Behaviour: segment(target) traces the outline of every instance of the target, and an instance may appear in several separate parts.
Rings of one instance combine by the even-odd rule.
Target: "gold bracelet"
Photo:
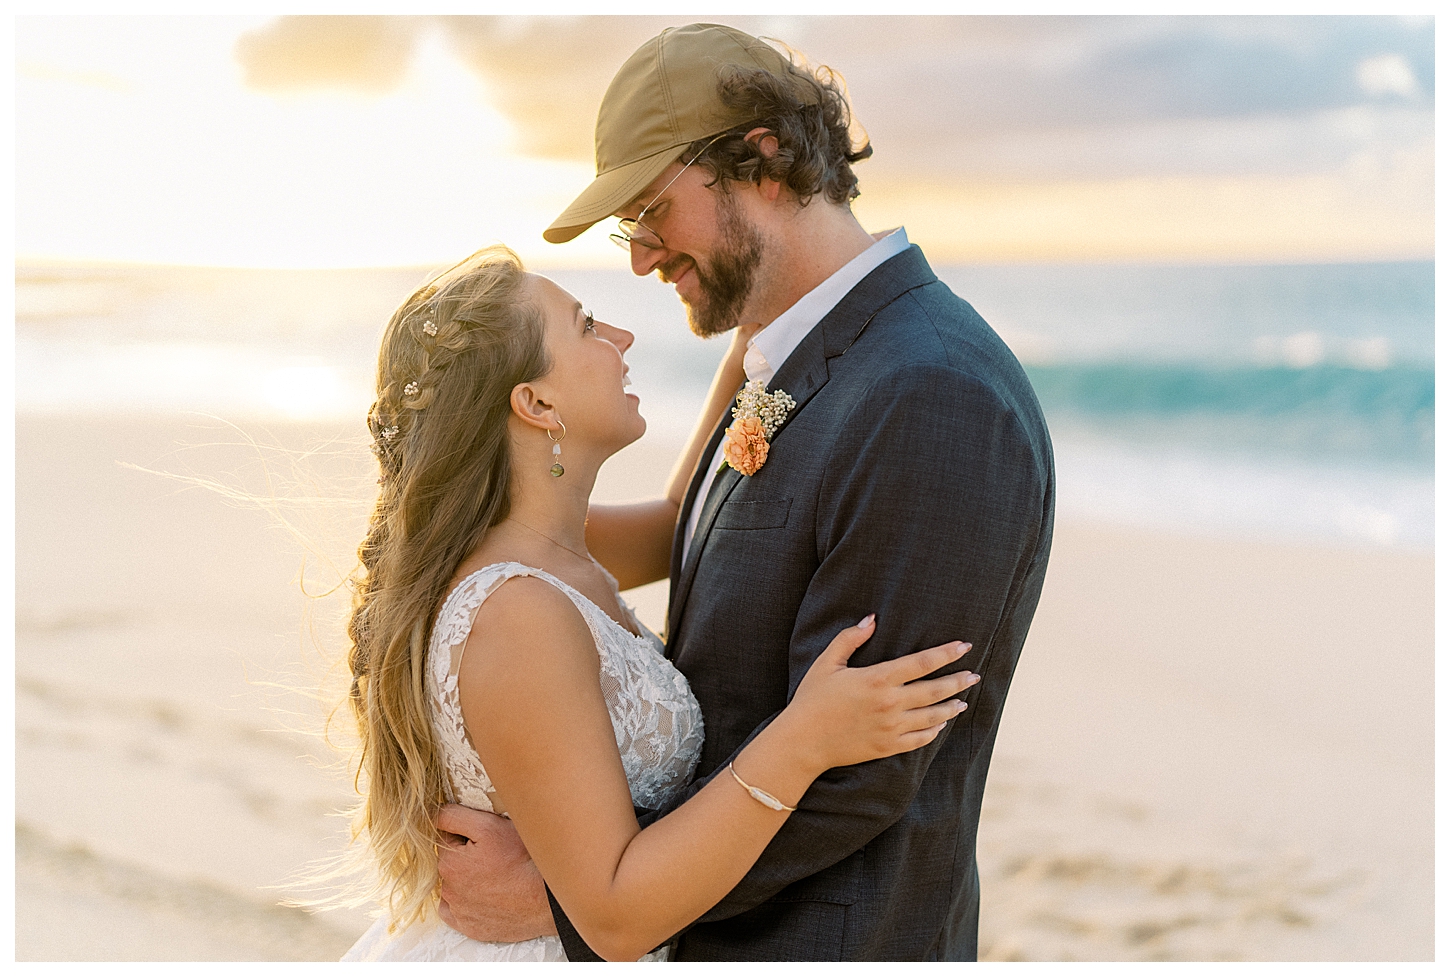
[[[747,784],[734,769],[733,761],[727,765],[730,772],[739,785],[745,789],[750,796],[763,805],[775,811],[793,812],[798,809],[784,804],[771,794],[759,788]]]

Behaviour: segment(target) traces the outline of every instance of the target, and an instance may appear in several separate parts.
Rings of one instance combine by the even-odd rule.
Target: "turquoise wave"
[[[1093,363],[1027,366],[1027,370],[1049,420],[1142,439],[1177,441],[1189,445],[1373,461],[1399,461],[1419,467],[1433,464],[1435,377],[1430,366],[1398,366],[1376,371],[1331,365],[1302,368],[1188,364]]]

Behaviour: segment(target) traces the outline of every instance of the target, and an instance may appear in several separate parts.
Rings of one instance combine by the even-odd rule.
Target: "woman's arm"
[[[517,577],[502,586],[481,606],[460,671],[459,688],[466,726],[496,790],[541,874],[585,940],[606,959],[636,960],[710,908],[742,878],[789,815],[756,801],[730,777],[717,778],[674,812],[640,831],[600,685],[598,655],[589,629],[568,598],[544,581]],[[916,748],[930,741],[959,709],[955,701],[940,702],[971,684],[961,673],[922,682],[913,681],[960,657],[956,642],[869,669],[846,668],[846,658],[873,633],[869,626],[847,629],[820,657],[821,666],[805,677],[791,705],[738,756],[734,765],[741,778],[792,806],[824,769]]]
[[[693,474],[717,424],[744,381],[743,358],[750,339],[761,328],[757,323],[738,327],[716,373],[690,439],[680,453],[666,485],[664,498],[629,504],[591,505],[585,536],[589,551],[615,576],[623,590],[668,577],[672,541],[679,510]]]

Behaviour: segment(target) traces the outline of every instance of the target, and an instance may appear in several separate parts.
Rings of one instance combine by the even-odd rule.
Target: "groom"
[[[673,282],[696,333],[709,336],[744,322],[764,323],[745,354],[746,376],[795,400],[752,475],[723,464],[726,416],[706,450],[681,509],[673,547],[667,653],[689,680],[704,712],[706,736],[696,789],[712,778],[788,701],[813,659],[839,630],[874,610],[880,630],[851,662],[861,666],[957,638],[974,647],[960,663],[984,677],[966,696],[970,707],[929,746],[908,754],[830,771],[815,783],[742,883],[674,942],[678,960],[975,960],[979,895],[975,846],[983,789],[1006,693],[1042,587],[1052,532],[1054,481],[1051,446],[1036,398],[1016,358],[973,309],[940,282],[902,229],[872,238],[848,207],[857,190],[851,164],[870,155],[869,145],[853,151],[845,100],[836,83],[799,70],[766,43],[730,28],[699,24],[664,32],[633,54],[613,80],[597,116],[597,178],[544,234],[550,242],[565,242],[613,213],[637,273]],[[491,816],[448,807],[439,826],[479,843],[445,848],[440,857],[445,921],[480,940],[514,940],[557,929],[572,959],[596,959],[546,892],[510,828]]]

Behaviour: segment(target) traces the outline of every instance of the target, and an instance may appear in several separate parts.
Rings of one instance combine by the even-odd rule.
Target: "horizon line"
[[[1419,256],[1270,257],[1205,255],[1199,258],[1177,255],[1159,257],[1112,255],[1105,256],[977,259],[966,258],[935,262],[941,267],[984,266],[1189,267],[1273,267],[1387,264],[1434,264],[1435,257]],[[233,264],[215,262],[190,263],[152,260],[99,257],[17,256],[13,259],[15,269],[158,269],[201,271],[314,272],[405,271],[427,272],[446,269],[456,262],[457,258],[430,262],[366,265],[339,264],[295,265]],[[553,262],[524,260],[529,271],[616,271],[631,273],[628,265],[570,261]]]

